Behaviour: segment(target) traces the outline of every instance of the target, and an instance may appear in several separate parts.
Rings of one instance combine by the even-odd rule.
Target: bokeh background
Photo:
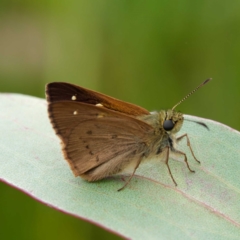
[[[99,91],[117,98],[137,104],[150,110],[159,110],[163,108],[170,108],[195,87],[207,78],[212,77],[213,81],[197,92],[177,108],[184,113],[211,119],[221,122],[240,131],[240,0],[227,1],[209,0],[194,1],[190,0],[173,1],[165,0],[158,1],[94,0],[71,0],[67,1],[39,0],[32,1],[26,0],[1,0],[0,5],[0,92],[13,92],[31,95],[44,98],[44,88],[46,83],[54,81],[66,81]],[[39,203],[22,193],[0,182],[0,239],[40,239],[119,239],[121,238],[87,222],[64,214]]]

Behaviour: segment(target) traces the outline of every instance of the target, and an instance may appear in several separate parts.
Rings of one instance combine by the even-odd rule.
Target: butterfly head
[[[161,124],[163,128],[166,132],[170,132],[174,134],[174,133],[178,132],[181,128],[183,123],[184,117],[183,119],[183,114],[179,112],[177,112],[171,109],[167,110],[164,110],[160,111],[159,115],[159,119]]]

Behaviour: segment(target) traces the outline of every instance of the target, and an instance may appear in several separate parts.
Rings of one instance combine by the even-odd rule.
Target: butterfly
[[[188,147],[192,155],[197,162],[201,163],[195,156],[191,146],[189,138],[187,134],[177,137],[176,135],[181,129],[184,119],[183,114],[174,110],[177,106],[199,88],[212,79],[207,79],[171,109],[151,113],[145,109],[136,105],[119,100],[114,98],[73,84],[62,82],[54,82],[46,85],[46,96],[48,103],[48,114],[52,125],[56,133],[61,139],[63,155],[69,164],[75,176],[79,176],[84,179],[90,182],[100,180],[107,177],[124,172],[127,169],[132,169],[132,173],[128,179],[119,191],[125,188],[134,175],[141,162],[146,161],[152,158],[158,158],[164,160],[168,169],[169,174],[175,185],[177,185],[169,166],[169,158],[172,154],[183,158],[189,171],[194,172],[190,167],[185,153],[177,149],[177,143],[186,137]],[[203,123],[196,122],[206,127],[208,127]]]

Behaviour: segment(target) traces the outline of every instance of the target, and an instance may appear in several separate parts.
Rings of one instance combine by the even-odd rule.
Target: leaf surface
[[[203,122],[208,126],[209,130],[193,122],[185,121],[180,134],[188,133],[195,155],[201,161],[200,165],[193,159],[184,139],[179,147],[187,154],[190,166],[197,172],[191,174],[181,161],[170,160],[170,166],[178,186],[173,185],[164,163],[155,161],[140,166],[130,184],[122,192],[117,192],[127,178],[123,177],[113,177],[94,183],[89,183],[79,178],[74,177],[67,163],[62,156],[59,138],[55,134],[52,128],[47,115],[47,104],[45,100],[33,97],[15,94],[0,94],[0,150],[1,154],[0,161],[0,179],[5,182],[23,191],[32,197],[63,212],[85,219],[128,238],[139,239],[239,239],[240,233],[240,147],[240,132],[213,121],[196,117],[185,115],[186,119]]]

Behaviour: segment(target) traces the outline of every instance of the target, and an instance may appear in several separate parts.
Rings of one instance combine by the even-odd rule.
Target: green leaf
[[[154,161],[140,166],[130,184],[121,192],[116,191],[124,184],[123,177],[114,177],[94,183],[89,183],[79,178],[74,177],[67,163],[62,156],[59,138],[55,134],[52,128],[47,115],[47,104],[45,100],[23,95],[11,94],[1,94],[0,99],[0,131],[1,135],[0,142],[0,179],[5,182],[23,191],[38,200],[59,210],[87,220],[113,231],[127,238],[140,239],[239,239],[240,233],[240,182],[239,178],[240,168],[240,133],[217,122],[186,115],[186,119],[203,122],[208,126],[209,130],[200,125],[190,121],[185,121],[181,133],[188,133],[195,154],[201,162],[200,166],[192,157],[184,139],[180,147],[187,154],[190,166],[197,172],[190,173],[183,162],[170,160],[170,166],[178,186],[174,186],[169,175],[165,163]]]

